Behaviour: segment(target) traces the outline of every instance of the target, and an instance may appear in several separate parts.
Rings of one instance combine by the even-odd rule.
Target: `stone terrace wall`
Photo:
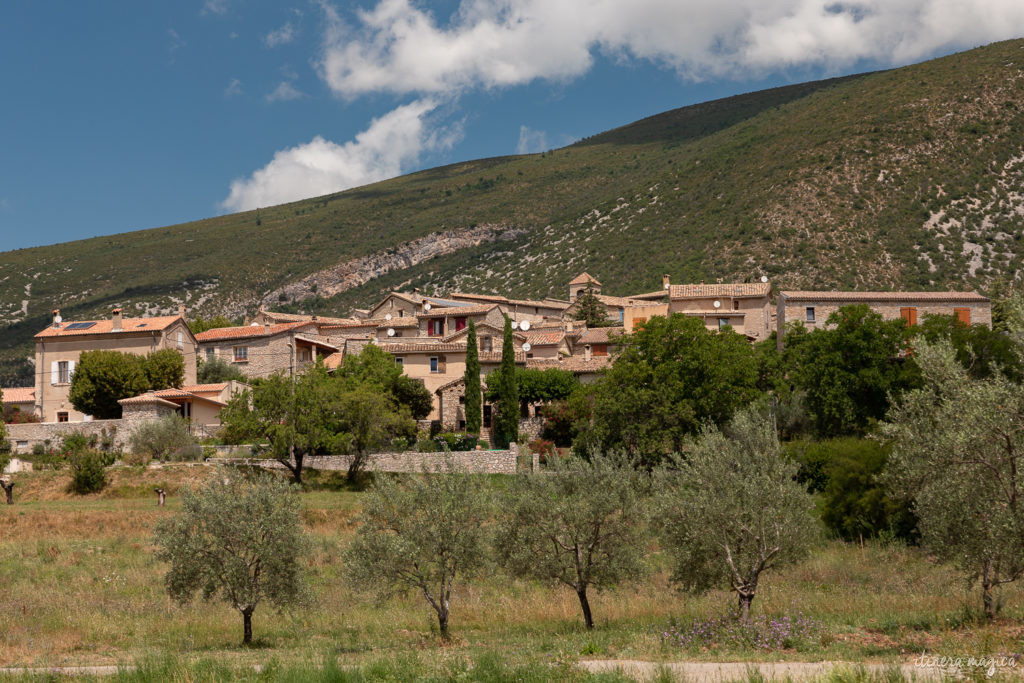
[[[69,434],[80,433],[86,436],[95,436],[99,439],[105,434],[114,438],[115,448],[123,448],[130,433],[123,420],[95,420],[87,422],[59,422],[10,424],[6,425],[7,440],[11,442],[15,453],[30,453],[36,444],[44,444],[48,440],[52,448],[60,448],[64,437]]]
[[[460,472],[495,474],[515,474],[517,470],[518,447],[513,443],[509,450],[460,451],[447,454],[454,468]],[[412,452],[371,453],[367,458],[365,468],[368,471],[411,473],[426,471],[442,471],[445,465],[445,454]],[[337,456],[315,456],[304,459],[304,468],[329,471],[347,471],[353,456]],[[208,463],[239,464],[251,464],[273,469],[285,468],[279,461],[267,459],[233,458],[210,458]]]

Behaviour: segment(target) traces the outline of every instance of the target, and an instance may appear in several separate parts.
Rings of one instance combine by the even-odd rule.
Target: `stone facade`
[[[679,313],[703,319],[708,330],[715,330],[728,326],[755,341],[759,341],[768,338],[771,332],[770,283],[749,283],[682,285],[669,285],[669,313]]]
[[[72,434],[80,434],[90,437],[94,436],[99,440],[106,438],[112,439],[114,450],[126,450],[132,433],[142,423],[163,418],[177,413],[175,406],[156,403],[144,403],[133,405],[122,405],[123,415],[121,419],[113,420],[95,420],[84,422],[50,422],[15,424],[6,425],[7,437],[15,453],[30,453],[37,444],[46,446],[48,441],[50,448],[60,448],[65,436]]]
[[[338,350],[338,346],[322,343],[316,322],[298,322],[236,328],[220,328],[204,332],[197,335],[201,357],[208,360],[215,357],[234,365],[246,376],[252,378],[265,378],[277,372],[292,375],[299,373],[321,356],[325,357]]]
[[[391,452],[370,454],[367,458],[365,468],[368,471],[406,473],[417,473],[425,471],[436,472],[445,470],[446,456],[455,470],[467,473],[494,474],[515,474],[517,470],[518,447],[513,443],[509,450],[462,451],[449,453]],[[347,471],[353,456],[312,456],[304,459],[304,466],[312,469],[328,471]],[[218,458],[207,461],[211,463],[236,464],[252,464],[271,469],[285,469],[279,461],[268,459]]]
[[[776,317],[779,343],[781,347],[787,323],[801,322],[810,330],[826,326],[828,318],[841,307],[856,304],[866,304],[886,320],[905,319],[911,324],[923,322],[926,315],[960,315],[962,319],[970,324],[983,324],[991,328],[991,300],[974,292],[785,292],[779,292]]]
[[[181,317],[143,318],[121,318],[119,312],[114,319],[102,321],[58,322],[35,336],[35,366],[38,370],[35,385],[36,413],[43,422],[67,421],[81,423],[88,417],[74,409],[69,400],[70,383],[81,354],[86,351],[107,350],[144,355],[163,349],[174,349],[182,353],[185,363],[185,384],[196,383],[196,340]],[[67,329],[70,325],[90,323],[94,326],[80,331]]]

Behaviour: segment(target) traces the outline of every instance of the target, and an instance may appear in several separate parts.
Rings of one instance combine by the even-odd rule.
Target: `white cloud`
[[[338,144],[318,136],[308,143],[277,152],[269,163],[246,178],[238,179],[232,182],[229,195],[221,204],[222,208],[233,212],[273,205],[326,194],[400,175],[418,161],[422,153],[450,148],[461,134],[458,127],[437,131],[428,127],[427,116],[439,105],[434,100],[424,99],[401,106],[372,121],[369,127],[349,142]]]
[[[200,13],[204,15],[209,14],[225,15],[228,11],[229,7],[229,0],[206,0],[203,5]]]
[[[296,31],[292,23],[289,21],[279,28],[268,33],[263,39],[264,42],[268,47],[273,48],[290,43],[296,38]]]
[[[518,154],[526,154],[542,152],[548,149],[547,142],[547,137],[545,131],[539,130],[533,130],[522,124],[520,128],[519,138],[516,150]]]
[[[274,90],[265,96],[266,102],[288,101],[298,99],[305,95],[293,86],[289,81],[281,81]]]
[[[236,78],[231,80],[231,81],[224,91],[224,97],[230,97],[240,95],[243,93],[241,82],[239,79]]]
[[[648,60],[674,69],[686,78],[743,77],[778,68],[816,66],[836,70],[866,59],[894,65],[925,58],[941,50],[968,47],[1017,36],[1024,25],[1024,1],[1009,0],[719,0],[710,6],[703,0],[481,0],[464,0],[457,11],[443,21],[411,0],[379,0],[371,9],[358,11],[356,27],[345,26],[331,7],[325,6],[329,26],[319,64],[321,75],[334,92],[349,97],[375,92],[455,93],[473,87],[493,88],[527,83],[536,79],[569,80],[588,71],[597,52],[624,59]]]

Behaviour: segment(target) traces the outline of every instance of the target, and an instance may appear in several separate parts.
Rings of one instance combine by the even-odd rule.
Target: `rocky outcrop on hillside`
[[[402,243],[393,248],[362,257],[346,260],[267,293],[261,301],[266,305],[292,301],[301,301],[316,296],[329,297],[358,286],[392,271],[412,267],[433,258],[498,240],[509,240],[523,234],[523,230],[513,229],[501,224],[487,224],[465,229],[439,232],[414,240]]]

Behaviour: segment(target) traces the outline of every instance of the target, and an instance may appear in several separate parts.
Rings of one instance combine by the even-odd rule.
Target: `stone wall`
[[[64,437],[69,434],[77,433],[102,439],[104,435],[112,437],[116,448],[123,449],[130,433],[123,420],[95,420],[87,422],[57,422],[12,424],[6,425],[8,439],[12,444],[14,453],[30,453],[36,444],[45,445],[48,440],[51,448],[60,448]]]
[[[427,471],[443,471],[447,455],[456,471],[470,473],[503,474],[515,474],[517,470],[518,447],[513,443],[509,450],[462,451],[449,453],[389,452],[372,454],[367,457],[365,471],[412,473]],[[304,468],[328,471],[347,471],[353,456],[314,456],[304,459]],[[284,469],[283,465],[276,460],[241,458],[211,458],[207,462],[229,464],[251,464],[273,469]]]
[[[521,435],[525,435],[531,440],[539,438],[544,426],[545,420],[542,416],[535,416],[527,418],[521,418],[519,422],[519,431]]]

